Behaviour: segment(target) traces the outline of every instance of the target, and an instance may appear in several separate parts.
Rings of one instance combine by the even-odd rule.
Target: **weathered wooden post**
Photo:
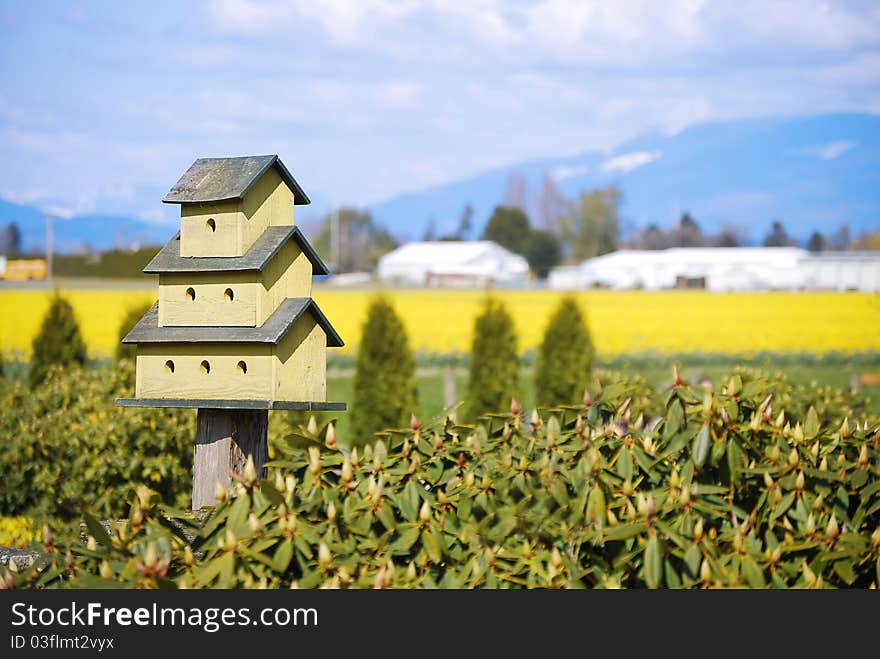
[[[343,342],[311,297],[311,281],[314,274],[328,274],[328,270],[294,222],[294,206],[310,202],[277,155],[197,159],[162,200],[181,205],[181,229],[143,270],[159,276],[159,300],[122,341],[137,344],[135,398],[117,398],[118,406],[198,408],[193,481],[193,509],[215,504],[216,484],[228,485],[232,473],[241,473],[250,454],[261,475],[268,455],[268,410],[345,410],[345,403],[326,402],[326,348],[343,346]]]

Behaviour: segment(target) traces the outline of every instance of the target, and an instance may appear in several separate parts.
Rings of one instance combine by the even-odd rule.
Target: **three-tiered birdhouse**
[[[294,222],[294,207],[310,201],[277,155],[197,159],[162,200],[166,203],[181,204],[181,230],[157,254],[143,272],[159,276],[159,300],[122,340],[137,345],[135,398],[116,399],[119,406],[193,407],[201,410],[343,410],[346,404],[326,401],[326,348],[343,346],[342,340],[311,297],[312,275],[328,274],[328,270]]]

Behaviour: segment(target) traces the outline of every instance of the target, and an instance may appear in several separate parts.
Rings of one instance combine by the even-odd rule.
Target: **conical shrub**
[[[368,442],[375,432],[388,428],[395,428],[408,425],[411,413],[416,412],[418,397],[417,392],[414,361],[405,329],[389,300],[380,295],[371,301],[358,352],[356,362],[351,420],[351,444]]]
[[[537,404],[546,406],[575,403],[582,400],[584,390],[590,380],[593,351],[590,335],[576,300],[573,296],[565,296],[560,302],[546,329],[536,357],[535,383]]]
[[[67,300],[56,293],[52,300],[49,308],[43,319],[39,332],[33,341],[29,378],[31,386],[35,387],[45,380],[52,366],[58,365],[64,367],[81,366],[86,362],[87,352],[72,306]]]
[[[473,420],[485,413],[496,412],[508,409],[512,398],[518,394],[518,382],[519,360],[517,350],[517,340],[512,318],[505,306],[497,298],[487,297],[482,310],[475,323],[467,401],[464,414],[468,420]]]
[[[136,344],[123,344],[122,340],[131,330],[135,325],[147,312],[153,304],[148,302],[135,305],[128,308],[120,324],[118,334],[118,341],[116,351],[116,359],[136,359],[137,349]]]

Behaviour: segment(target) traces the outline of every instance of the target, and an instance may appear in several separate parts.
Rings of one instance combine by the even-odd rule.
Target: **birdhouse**
[[[151,406],[241,409],[341,410],[346,405],[326,401],[326,348],[343,346],[343,341],[311,297],[312,277],[329,271],[294,222],[294,207],[310,201],[277,155],[242,157],[197,159],[162,200],[181,206],[180,231],[162,248],[143,271],[159,277],[159,300],[122,340],[137,345],[135,397],[116,400],[120,406]]]

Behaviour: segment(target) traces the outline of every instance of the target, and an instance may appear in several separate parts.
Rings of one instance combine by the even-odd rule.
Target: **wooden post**
[[[444,404],[447,409],[456,403],[456,396],[455,373],[452,368],[447,367],[443,372],[444,384]]]
[[[226,486],[231,482],[231,473],[243,473],[249,453],[253,457],[257,472],[263,478],[266,474],[263,465],[268,459],[268,410],[232,410],[199,408],[197,419],[197,431],[194,457],[192,509],[197,510],[204,506],[213,506],[216,502],[216,482]]]

